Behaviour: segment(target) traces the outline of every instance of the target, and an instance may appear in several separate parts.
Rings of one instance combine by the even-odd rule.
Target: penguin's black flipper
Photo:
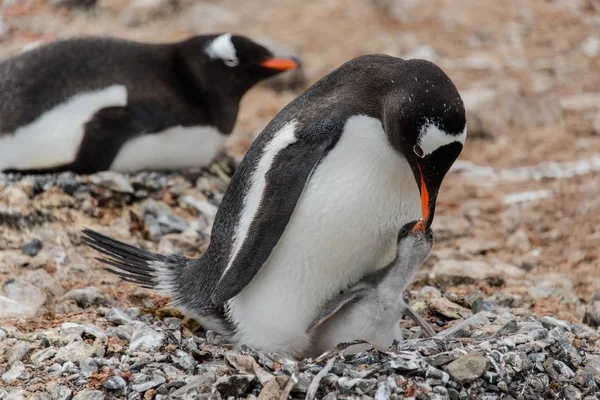
[[[271,145],[283,131],[273,134],[262,135],[250,150],[243,162],[250,163],[258,161],[253,174],[265,174],[265,185],[259,205],[253,212],[252,222],[246,232],[242,232],[243,242],[228,264],[221,266],[221,275],[210,300],[215,304],[222,304],[238,294],[254,277],[269,257],[284,231],[304,190],[312,174],[340,138],[345,121],[332,115],[328,119],[304,126],[294,132],[294,141],[279,151],[270,163],[270,168],[266,171],[260,171],[260,160],[268,152],[256,153]],[[237,201],[230,196],[226,196],[220,206],[221,215],[217,214],[214,225],[217,226],[219,217],[231,218],[227,216],[223,216],[232,205],[227,202]],[[247,169],[247,165],[240,165],[239,170]],[[268,127],[264,130],[270,129],[274,131],[274,127]],[[213,228],[213,236],[218,233]],[[235,183],[232,179],[231,187]]]
[[[120,106],[108,107],[101,109],[93,115],[91,119],[84,124],[84,135],[75,161],[66,168],[76,172],[90,174],[101,171],[108,170],[122,147],[127,141],[139,135],[159,132],[175,124],[175,118],[171,113],[158,105],[148,104],[131,104],[126,106]]]
[[[341,294],[337,296],[323,307],[323,308],[319,314],[311,323],[307,329],[306,333],[310,334],[347,305],[359,300],[364,297],[368,289],[358,289]]]

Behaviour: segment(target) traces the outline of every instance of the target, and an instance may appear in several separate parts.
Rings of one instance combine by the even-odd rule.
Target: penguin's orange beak
[[[297,68],[299,67],[299,63],[297,60],[286,58],[272,58],[264,61],[260,63],[261,66],[267,68],[279,71],[284,71]]]
[[[421,197],[422,215],[423,220],[428,221],[430,213],[429,208],[430,208],[429,201],[429,192],[428,192],[420,165],[417,164],[419,170],[420,176],[420,193]]]

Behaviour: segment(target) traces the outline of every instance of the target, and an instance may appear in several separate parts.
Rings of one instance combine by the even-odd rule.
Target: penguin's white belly
[[[339,140],[312,175],[280,240],[263,267],[245,289],[229,302],[230,315],[237,324],[239,341],[257,348],[301,354],[308,349],[310,338],[304,332],[326,302],[338,294],[340,290],[354,284],[366,274],[391,262],[395,258],[397,234],[402,225],[421,216],[419,192],[408,163],[389,143],[379,120],[364,116],[356,116],[349,119]]]
[[[144,169],[177,169],[207,165],[224,145],[226,136],[218,131],[215,127],[207,126],[193,126],[189,127],[175,126],[161,132],[148,134],[134,138],[124,144],[111,164],[110,170],[126,172],[136,171]]]
[[[106,107],[126,105],[127,99],[127,89],[121,85],[114,85],[97,91],[78,94],[67,101],[43,113],[39,118],[27,125],[19,128],[14,132],[0,136],[0,171],[6,169],[36,169],[49,168],[74,162],[83,137],[83,125],[99,110]]]

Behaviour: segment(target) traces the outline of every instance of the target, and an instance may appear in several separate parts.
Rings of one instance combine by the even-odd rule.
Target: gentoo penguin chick
[[[70,170],[80,173],[92,173],[103,170],[134,171],[144,169],[175,169],[207,165],[220,149],[235,123],[241,98],[255,83],[300,65],[296,59],[274,57],[271,51],[243,36],[222,34],[194,37],[177,43],[148,44],[107,37],[83,37],[56,41],[21,54],[0,64],[0,171],[51,172]]]
[[[419,220],[408,223],[399,231],[397,254],[396,259],[389,265],[368,275],[357,284],[327,303],[308,328],[307,333],[313,334],[310,355],[317,356],[343,342],[361,339],[384,348],[391,346],[394,340],[402,341],[403,337],[399,322],[410,307],[403,301],[403,294],[419,268],[430,254],[433,241],[432,229],[425,229],[423,222]],[[434,330],[420,317],[416,322],[429,332]],[[353,349],[353,352],[365,346],[359,345]],[[412,317],[418,314],[413,311]]]
[[[233,176],[215,217],[208,249],[198,260],[174,255],[160,255],[130,246],[90,230],[85,231],[90,245],[107,256],[104,261],[126,280],[156,289],[172,297],[183,312],[196,319],[207,328],[229,336],[232,342],[245,344],[260,350],[302,355],[311,345],[306,329],[325,304],[342,290],[354,284],[370,273],[386,266],[396,258],[398,232],[404,224],[422,217],[429,228],[433,219],[438,190],[447,172],[462,150],[466,135],[465,109],[458,91],[447,75],[433,63],[422,60],[406,60],[384,55],[365,55],[349,61],[327,75],[286,106],[265,128],[253,143]]]

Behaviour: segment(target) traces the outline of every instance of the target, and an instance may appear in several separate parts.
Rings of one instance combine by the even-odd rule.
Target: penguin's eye
[[[404,229],[401,229],[400,234],[400,236],[406,236],[408,234],[408,230],[406,228],[402,228]]]
[[[413,146],[413,150],[416,155],[421,158],[423,158],[425,154],[424,153],[423,149],[417,144]]]
[[[432,231],[429,231],[428,234],[428,238],[431,240],[433,240],[433,235]]]
[[[226,66],[233,67],[238,65],[238,60],[234,59],[224,59],[224,62]]]

